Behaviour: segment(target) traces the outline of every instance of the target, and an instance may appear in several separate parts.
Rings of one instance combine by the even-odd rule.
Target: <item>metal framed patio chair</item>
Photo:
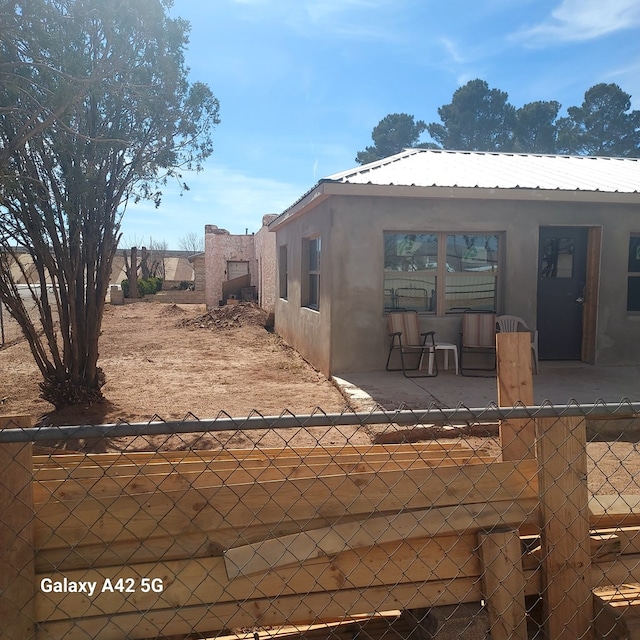
[[[388,318],[389,335],[391,340],[386,366],[387,371],[402,371],[404,376],[408,378],[427,377],[434,377],[438,375],[437,361],[435,357],[436,347],[434,331],[420,332],[418,312],[414,311],[390,311]],[[398,353],[401,367],[394,367],[390,366],[391,359],[394,352]],[[421,373],[425,353],[428,355],[428,367],[426,373]]]
[[[496,348],[496,316],[494,312],[468,310],[462,314],[462,327],[460,337],[460,375],[474,375],[464,372],[477,371],[495,371],[497,363]],[[481,356],[485,359],[489,358],[492,366],[469,366],[464,364],[471,355],[476,356]]]
[[[534,373],[538,374],[539,365],[538,360],[538,331],[530,329],[522,318],[512,315],[502,315],[496,317],[496,327],[499,332],[520,332],[518,331],[529,332],[531,335],[531,345],[533,369]]]

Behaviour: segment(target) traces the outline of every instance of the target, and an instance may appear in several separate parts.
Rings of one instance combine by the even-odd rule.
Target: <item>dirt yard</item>
[[[100,345],[100,363],[106,375],[105,401],[96,405],[53,411],[53,407],[38,397],[40,377],[25,341],[19,339],[0,349],[0,414],[31,414],[37,424],[69,425],[115,423],[119,421],[146,422],[157,419],[171,420],[216,418],[221,412],[233,417],[244,417],[255,411],[271,416],[287,412],[298,415],[309,414],[319,408],[326,413],[338,413],[349,409],[346,401],[336,387],[276,335],[265,329],[266,313],[253,306],[228,306],[206,313],[204,306],[163,304],[141,302],[122,306],[107,306]],[[203,439],[174,436],[161,442],[126,442],[126,447],[145,448],[152,446],[162,448],[217,448],[222,442],[235,447],[296,445],[305,446],[340,443],[369,444],[377,431],[394,430],[388,424],[371,431],[354,428],[299,429],[294,431],[229,433]],[[590,487],[597,493],[640,493],[640,443],[590,443],[588,448]],[[498,455],[499,447],[494,428],[494,438],[463,437],[467,445]]]
[[[198,418],[213,418],[223,411],[234,417],[246,416],[254,410],[264,415],[280,415],[285,409],[295,414],[309,414],[319,407],[328,413],[341,412],[347,405],[338,389],[277,336],[265,329],[266,313],[252,306],[224,307],[208,315],[202,305],[174,305],[141,302],[122,306],[107,306],[102,329],[99,364],[105,372],[107,381],[103,391],[106,401],[97,405],[54,412],[52,406],[38,397],[40,376],[24,339],[0,350],[0,414],[31,414],[39,423],[58,424],[100,424],[120,421],[145,422],[157,416],[163,419],[181,419],[191,413]]]

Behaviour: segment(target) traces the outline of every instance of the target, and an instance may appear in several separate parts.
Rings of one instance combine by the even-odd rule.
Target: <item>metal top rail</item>
[[[215,432],[341,426],[360,426],[380,424],[393,424],[401,426],[430,425],[454,425],[469,423],[494,423],[501,420],[552,417],[582,416],[596,419],[640,417],[640,404],[623,397],[619,403],[606,403],[602,400],[592,404],[581,404],[572,400],[562,407],[548,402],[533,406],[517,405],[511,408],[497,407],[494,403],[482,408],[468,408],[461,405],[455,408],[439,408],[434,406],[418,410],[401,409],[390,411],[381,409],[365,413],[347,412],[336,414],[328,414],[319,409],[315,413],[304,415],[295,415],[287,411],[277,416],[263,416],[256,412],[244,417],[234,418],[223,412],[214,418],[198,419],[192,414],[183,420],[163,421],[157,415],[148,422],[140,423],[123,422],[99,425],[49,426],[26,428],[6,428],[0,431],[0,443],[40,442],[72,438],[108,438]]]

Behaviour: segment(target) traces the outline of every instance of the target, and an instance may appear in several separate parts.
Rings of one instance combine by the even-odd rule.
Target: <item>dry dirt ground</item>
[[[266,314],[254,306],[222,307],[209,313],[200,305],[175,305],[139,302],[122,306],[107,305],[100,344],[100,363],[106,375],[105,401],[92,406],[53,411],[53,407],[38,397],[39,375],[25,341],[18,338],[19,332],[5,320],[5,328],[12,339],[8,346],[0,348],[0,415],[30,414],[38,424],[101,424],[121,421],[146,422],[157,419],[179,420],[193,416],[200,419],[214,418],[222,412],[234,417],[244,417],[255,411],[270,416],[290,412],[296,415],[308,414],[320,409],[328,414],[349,410],[347,402],[336,387],[275,334],[265,329]],[[262,432],[223,433],[204,438],[180,436],[149,441],[122,441],[121,446],[140,448],[216,448],[221,445],[236,447],[297,445],[334,444],[348,441],[352,444],[369,444],[372,440],[368,431],[354,428],[319,428]],[[590,443],[588,449],[590,487],[596,493],[640,493],[640,444],[621,443]],[[465,436],[465,444],[498,455],[498,439]],[[384,425],[372,431],[388,430]]]
[[[247,305],[224,307],[207,314],[203,305],[174,305],[141,302],[122,306],[107,305],[102,328],[99,363],[106,375],[105,402],[60,412],[38,397],[40,375],[33,362],[26,342],[22,340],[0,349],[0,413],[7,414],[30,413],[37,421],[58,424],[100,424],[120,421],[145,422],[157,416],[163,419],[181,419],[190,414],[202,419],[215,417],[221,411],[238,418],[256,410],[264,415],[280,415],[285,409],[295,414],[309,414],[319,406],[326,412],[339,412],[346,408],[346,401],[336,387],[276,335],[265,329],[266,314],[256,307]]]

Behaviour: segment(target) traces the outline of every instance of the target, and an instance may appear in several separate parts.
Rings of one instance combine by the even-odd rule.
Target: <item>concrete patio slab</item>
[[[433,405],[442,408],[454,408],[461,405],[471,408],[483,408],[492,403],[497,404],[497,381],[495,375],[461,376],[450,370],[440,372],[437,377],[408,379],[400,372],[375,371],[340,374],[333,379],[359,410],[370,410],[378,406],[390,410],[401,408],[423,409]],[[540,374],[533,376],[534,400],[537,405],[547,401],[557,406],[563,406],[573,401],[583,404],[592,404],[597,402],[618,403],[626,399],[635,402],[640,402],[640,366],[596,366],[578,362],[548,362],[540,362]]]

